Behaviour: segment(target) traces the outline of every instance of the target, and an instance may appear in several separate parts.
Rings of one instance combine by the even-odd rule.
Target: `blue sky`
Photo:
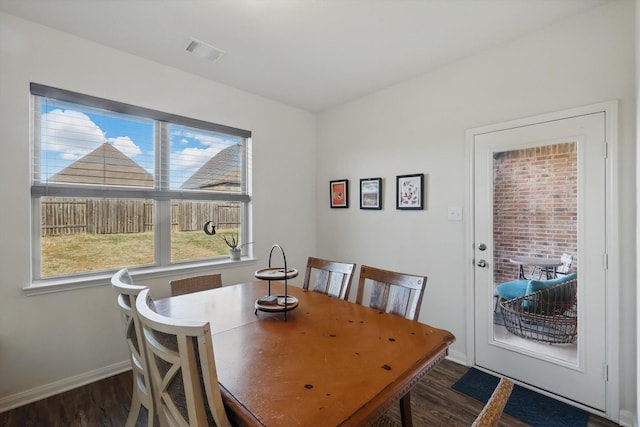
[[[49,177],[95,149],[105,142],[110,143],[150,173],[154,174],[154,121],[76,105],[44,98],[41,105],[42,179]],[[177,188],[206,162],[221,150],[233,144],[240,142],[242,138],[172,124],[170,131],[170,171],[172,188]]]

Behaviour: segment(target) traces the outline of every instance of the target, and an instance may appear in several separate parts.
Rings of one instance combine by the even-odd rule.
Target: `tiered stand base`
[[[296,297],[288,295],[287,290],[287,280],[298,276],[298,271],[294,268],[286,268],[286,258],[284,258],[285,267],[271,267],[259,269],[255,273],[255,277],[259,279],[268,281],[268,294],[257,299],[255,303],[255,314],[259,311],[270,312],[284,312],[285,320],[287,311],[293,310],[298,306],[299,302]],[[271,280],[285,281],[285,295],[271,295]],[[275,247],[280,247],[277,245],[273,245],[272,252]],[[271,253],[269,259],[269,266],[271,263]]]

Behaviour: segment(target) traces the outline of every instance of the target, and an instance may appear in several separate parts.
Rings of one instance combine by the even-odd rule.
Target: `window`
[[[250,198],[248,182],[251,132],[39,85],[32,84],[33,109],[32,130],[32,166],[33,280],[40,281],[68,276],[86,276],[123,267],[160,267],[209,259],[213,257],[228,257],[229,251],[223,239],[207,235],[202,231],[206,222],[213,221],[219,234],[233,236],[241,242],[249,235],[247,220]]]

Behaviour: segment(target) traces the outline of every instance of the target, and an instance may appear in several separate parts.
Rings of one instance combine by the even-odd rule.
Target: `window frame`
[[[217,257],[203,260],[171,261],[171,200],[179,200],[240,202],[241,235],[246,237],[246,241],[251,241],[252,227],[250,223],[251,196],[251,131],[245,130],[114,101],[35,83],[30,83],[31,100],[30,141],[31,146],[30,159],[31,222],[32,226],[31,245],[32,262],[31,269],[31,282],[24,291],[50,292],[58,288],[65,289],[104,284],[104,278],[109,276],[116,270],[87,272],[40,278],[41,257],[41,197],[46,196],[82,198],[125,199],[152,199],[156,207],[154,211],[154,263],[149,265],[129,267],[142,274],[152,276],[173,270],[198,270],[205,266],[235,264],[252,260],[231,261],[227,258]],[[52,98],[56,100],[154,120],[155,150],[154,187],[106,187],[91,184],[57,183],[40,182],[39,166],[41,98]],[[170,137],[168,129],[171,124],[179,125],[244,138],[245,148],[242,153],[241,181],[243,187],[240,193],[171,189],[169,179]],[[251,245],[243,246],[243,256],[252,256]]]

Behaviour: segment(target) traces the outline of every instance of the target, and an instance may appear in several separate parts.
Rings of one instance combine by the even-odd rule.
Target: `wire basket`
[[[537,291],[533,293],[517,298],[500,302],[501,312],[506,329],[513,334],[536,341],[555,344],[562,343],[566,344],[575,342],[577,337],[577,278],[561,284]]]

